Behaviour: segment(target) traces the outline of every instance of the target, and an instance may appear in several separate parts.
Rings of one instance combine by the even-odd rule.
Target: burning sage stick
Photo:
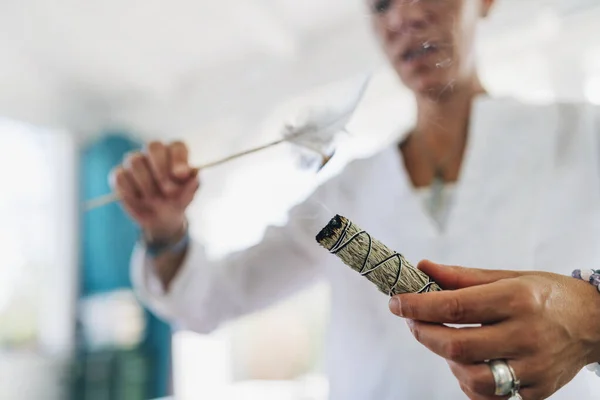
[[[380,292],[391,296],[404,293],[420,293],[442,290],[430,277],[414,267],[400,254],[390,249],[382,243],[375,239],[368,233],[343,216],[336,215],[319,233],[316,237],[317,242],[323,247],[336,255],[347,265],[376,285]]]

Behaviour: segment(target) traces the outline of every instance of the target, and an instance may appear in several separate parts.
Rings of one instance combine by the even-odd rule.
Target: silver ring
[[[514,384],[513,383],[513,388],[511,393],[511,397],[507,400],[523,400],[522,396],[519,393],[520,388],[521,384],[519,379],[517,378],[513,368],[509,365],[511,364],[506,363],[512,375]]]
[[[514,372],[505,360],[491,360],[489,364],[495,383],[495,396],[518,395],[519,382],[516,380]]]

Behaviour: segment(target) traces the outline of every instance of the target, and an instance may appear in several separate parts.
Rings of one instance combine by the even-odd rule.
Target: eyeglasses
[[[448,0],[375,0],[370,2],[370,6],[369,7],[371,14],[378,15],[383,15],[390,11],[395,5],[396,7],[418,3],[425,3],[429,4],[436,3],[442,3]]]

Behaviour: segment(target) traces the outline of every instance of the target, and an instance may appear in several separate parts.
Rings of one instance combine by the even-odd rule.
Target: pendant
[[[431,186],[430,211],[433,215],[438,213],[442,205],[444,184],[444,180],[442,176],[439,171],[436,171]]]

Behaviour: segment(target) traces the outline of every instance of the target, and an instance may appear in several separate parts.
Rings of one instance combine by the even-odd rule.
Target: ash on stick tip
[[[324,240],[334,235],[336,231],[343,227],[342,217],[339,215],[335,215],[325,227],[317,234],[316,238],[317,242],[321,243]]]

